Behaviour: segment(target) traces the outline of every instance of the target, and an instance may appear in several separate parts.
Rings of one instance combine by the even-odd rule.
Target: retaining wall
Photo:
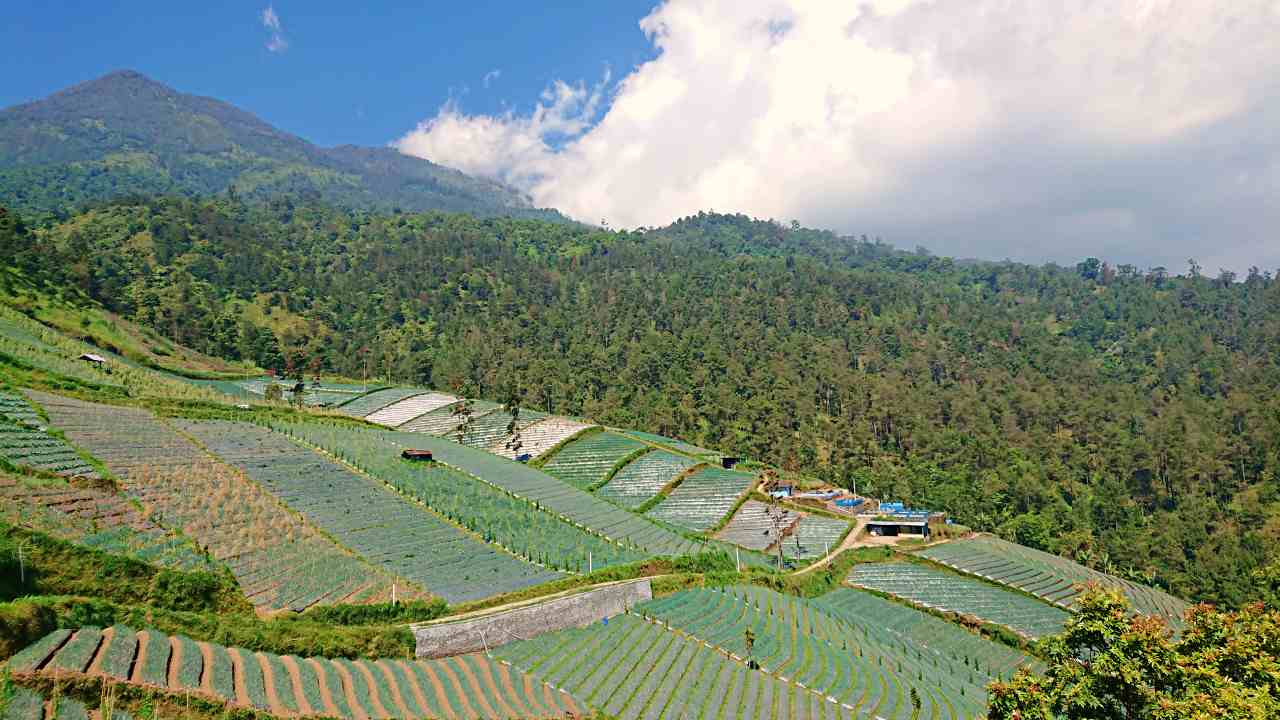
[[[416,639],[416,658],[437,658],[478,651],[572,627],[583,627],[624,613],[627,609],[652,598],[651,584],[648,577],[563,597],[555,598],[497,613],[473,618],[420,624],[410,627]]]

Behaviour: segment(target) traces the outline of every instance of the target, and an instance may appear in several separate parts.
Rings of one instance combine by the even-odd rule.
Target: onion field
[[[188,421],[177,424],[221,458],[235,466],[322,531],[369,562],[410,581],[452,603],[477,599],[558,579],[560,573],[528,563],[463,530],[369,478],[353,472],[275,432],[258,426],[220,421]]]
[[[473,416],[471,424],[461,439],[462,444],[478,448],[503,447],[511,437],[508,432],[511,421],[511,415],[500,408],[495,408],[482,415]],[[529,410],[521,410],[515,426],[522,435],[525,429],[547,417],[545,413]],[[456,431],[445,434],[448,438],[458,441]]]
[[[490,446],[490,451],[500,456],[513,459],[527,454],[531,458],[539,458],[562,442],[593,426],[593,425],[561,417],[551,416],[530,425],[522,431],[522,446],[518,451],[505,447],[501,443]]]
[[[581,717],[586,706],[567,693],[554,688],[506,664],[477,653],[436,660],[353,660],[282,656],[192,641],[151,631],[136,632],[117,625],[105,631],[90,627],[54,631],[12,657],[8,669],[18,678],[86,673],[90,668],[127,683],[150,686],[180,694],[194,692],[234,707],[254,709],[276,716],[320,716],[359,720],[374,718],[440,718],[473,720],[518,717]],[[37,701],[23,696],[20,707],[37,707]]]
[[[49,414],[53,424],[102,461],[124,483],[125,493],[151,511],[155,523],[179,530],[208,549],[210,554],[230,568],[250,601],[262,607],[303,609],[317,603],[374,601],[389,597],[395,578],[337,547],[244,475],[219,462],[152,414],[135,408],[100,405],[55,396],[32,393]]]
[[[552,685],[563,688],[601,714],[625,720],[648,718],[685,718],[691,720],[717,720],[721,718],[814,720],[856,717],[851,708],[831,701],[820,692],[747,667],[746,663],[700,641],[629,613],[586,628],[566,630],[499,647],[492,652],[498,657]]]
[[[396,427],[419,416],[434,410],[451,405],[459,400],[456,396],[435,392],[424,392],[393,403],[366,416],[365,420],[388,427]]]
[[[529,500],[561,517],[612,540],[641,550],[650,555],[679,555],[697,552],[705,546],[677,534],[580,489],[571,486],[539,470],[481,450],[460,445],[442,438],[410,433],[390,433],[386,436],[399,446],[430,450],[437,460],[487,482],[513,495]]]
[[[924,549],[919,554],[943,565],[1024,591],[1065,608],[1071,608],[1083,584],[1093,582],[1119,590],[1128,598],[1135,611],[1145,614],[1163,616],[1173,627],[1181,627],[1188,603],[1163,591],[1090,569],[1071,560],[985,535],[950,542]]]
[[[837,547],[850,528],[850,522],[813,513],[804,513],[790,535],[783,540],[782,547],[784,556],[796,560],[808,560],[822,557],[832,548]]]
[[[620,430],[626,434],[645,442],[667,448],[683,454],[695,456],[703,460],[717,458],[721,455],[717,452],[678,440],[655,434],[634,430]]]
[[[276,423],[276,429],[326,451],[431,507],[435,511],[524,557],[534,559],[552,568],[580,572],[591,566],[596,569],[642,559],[646,554],[617,544],[566,521],[530,501],[439,463],[418,463],[400,459],[401,448],[380,431],[311,423]]]
[[[929,608],[973,616],[985,621],[1002,625],[1032,639],[1060,633],[1069,614],[1057,607],[979,580],[920,564],[904,562],[858,564],[852,569],[846,580],[851,584],[889,594]]]
[[[706,530],[714,526],[732,510],[739,498],[751,488],[756,477],[748,473],[709,467],[689,475],[662,501],[648,512],[648,516],[696,531]]]
[[[406,398],[428,392],[424,389],[412,388],[394,387],[374,391],[345,402],[337,408],[338,412],[350,416],[363,418],[381,409]]]
[[[773,521],[765,514],[769,506],[762,502],[754,500],[746,500],[734,516],[716,536],[720,539],[743,547],[759,551],[765,551],[777,544],[778,538]],[[800,520],[800,513],[789,509],[780,526],[782,532],[789,530]]]
[[[407,422],[398,428],[401,432],[412,432],[446,437],[457,440],[457,431],[463,421],[460,415],[454,414],[460,403],[455,403],[434,409]],[[473,424],[480,418],[501,408],[498,404],[482,400],[472,401],[471,412]]]
[[[99,473],[91,466],[67,443],[56,437],[32,427],[0,421],[0,458],[15,466],[25,467],[67,477],[99,478]]]
[[[647,448],[646,444],[621,434],[606,431],[587,435],[571,441],[555,452],[541,467],[544,471],[565,482],[588,491],[605,481],[619,463]]]
[[[45,424],[35,409],[23,396],[13,393],[0,391],[0,417],[16,424],[34,428],[39,428]]]
[[[766,673],[796,681],[853,708],[856,715],[906,720],[914,716],[909,694],[913,688],[921,698],[921,717],[974,718],[985,710],[985,685],[993,676],[973,667],[972,659],[957,658],[916,642],[907,642],[869,617],[852,620],[827,613],[814,602],[753,586],[718,589],[694,589],[642,604],[634,610],[740,657],[752,656]],[[973,649],[1001,653],[1006,649],[939,620],[949,631],[980,642]],[[755,632],[754,648],[749,653],[744,638],[747,627]],[[917,611],[899,606],[902,612],[928,617]]]
[[[661,450],[653,450],[624,465],[596,494],[624,507],[636,508],[652,498],[684,472],[695,466],[699,462],[688,457]]]

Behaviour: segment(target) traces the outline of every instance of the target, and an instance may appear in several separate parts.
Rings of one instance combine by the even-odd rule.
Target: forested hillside
[[[27,229],[9,212],[0,224],[0,251],[28,276],[77,287],[112,310],[203,352],[275,368],[377,375],[491,398],[515,389],[530,407],[659,432],[769,461],[882,496],[950,511],[959,521],[1117,573],[1152,580],[1183,596],[1238,605],[1255,594],[1253,574],[1280,540],[1276,471],[1280,447],[1280,285],[1268,272],[1233,278],[1085,262],[1071,268],[1000,263],[959,263],[871,242],[735,216],[699,215],[656,230],[616,233],[533,220],[487,219],[445,214],[371,214],[278,199],[264,205],[222,200],[141,200],[105,205],[48,226]]]

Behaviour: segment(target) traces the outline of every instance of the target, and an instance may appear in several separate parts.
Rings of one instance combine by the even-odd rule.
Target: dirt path
[[[536,713],[531,708],[527,708],[524,703],[520,700],[520,696],[511,680],[506,663],[495,661],[490,664],[490,674],[495,677],[495,682],[500,684],[505,690],[506,697],[510,698],[515,710],[514,715],[520,717],[535,717]]]
[[[212,685],[212,679],[213,659],[212,650],[208,644],[203,642],[198,642],[197,646],[201,652],[203,664],[201,676],[201,690],[215,697],[220,697],[214,691]]]
[[[498,708],[489,707],[489,709],[498,711],[497,717],[517,717],[517,713],[505,702],[501,694],[493,683],[492,678],[478,678],[471,665],[466,661],[465,656],[455,656],[455,660],[469,683],[476,691],[483,705],[490,706],[481,685],[482,680],[487,679],[487,684],[492,691],[495,701],[499,704]]]
[[[436,697],[439,701],[439,705],[445,710],[447,717],[451,720],[456,720],[463,708],[453,708],[450,703],[446,692],[442,682],[429,663],[421,663],[419,666],[427,676],[432,686]]]
[[[408,691],[411,692],[417,703],[425,713],[431,714],[432,710],[433,704],[429,703],[423,691],[417,681],[415,674],[405,661],[401,660],[390,660],[389,662],[397,663],[406,679],[408,687]]]
[[[236,704],[249,708],[254,707],[248,693],[245,678],[245,669],[242,657],[240,652],[232,652],[229,648],[225,652],[229,657],[231,662],[233,675],[233,685],[236,698]]]
[[[272,668],[261,653],[253,653],[249,662],[256,662],[261,670],[264,688],[271,714],[277,716],[290,717],[298,714],[287,708],[281,700],[276,688],[276,679]],[[280,679],[289,682],[288,677]]]
[[[461,709],[465,716],[471,718],[480,717],[480,714],[473,709],[459,680],[445,661],[439,661],[435,666],[445,678],[446,681],[451,683],[455,690],[462,708]],[[431,666],[425,666],[430,669]]]
[[[543,706],[543,702],[538,698],[531,675],[523,674],[523,682],[525,689],[525,697],[527,698],[536,717],[550,717],[556,714],[551,708]]]
[[[85,672],[91,675],[102,675],[101,665],[108,654],[107,651],[114,638],[115,632],[114,628],[108,627],[101,632],[101,638],[92,658]]]
[[[336,704],[334,689],[328,687],[327,677],[317,660],[313,658],[308,661],[311,666],[311,669],[316,678],[319,686],[325,714],[335,718],[342,717],[342,714]],[[342,688],[337,688],[338,693],[342,693]]]
[[[296,703],[298,704],[299,714],[303,716],[318,715],[323,714],[324,708],[311,708],[304,691],[301,676],[301,669],[291,657],[281,655],[280,659],[288,674],[289,678],[295,689],[294,694]]]
[[[170,652],[169,665],[167,669],[167,683],[169,687],[178,690],[189,691],[189,688],[184,688],[179,685],[178,677],[183,657],[182,650],[182,646],[176,637],[169,638],[170,648]],[[203,667],[201,673],[203,676]]]
[[[360,705],[355,689],[356,678],[354,678],[345,666],[337,662],[331,662],[332,665],[339,676],[343,683],[349,705],[360,720],[370,717],[365,708]],[[375,707],[366,709],[376,714],[379,709]],[[376,696],[371,697],[371,703],[376,703]]]
[[[149,634],[140,631],[137,635],[137,646],[132,674],[128,681],[132,683],[143,683],[140,677],[142,669],[145,665],[148,656]]]
[[[401,714],[400,717],[405,718],[413,717],[413,713],[410,712],[406,702],[404,696],[409,694],[409,690],[405,689],[402,693],[396,678],[389,668],[383,661],[374,661],[367,663],[372,667],[371,672],[379,672],[385,677],[387,686],[392,698]]]
[[[796,571],[794,575],[802,575],[827,566],[845,550],[876,543],[868,543],[866,539],[861,537],[867,523],[866,519],[858,518],[853,529],[849,532],[841,543],[821,559],[807,566]]]

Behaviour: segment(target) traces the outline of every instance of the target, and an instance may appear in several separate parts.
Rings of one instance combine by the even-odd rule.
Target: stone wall
[[[645,578],[599,588],[585,592],[551,599],[489,615],[415,625],[411,628],[416,640],[416,658],[437,658],[478,651],[572,627],[583,627],[624,613],[628,609],[653,597],[649,579]]]

